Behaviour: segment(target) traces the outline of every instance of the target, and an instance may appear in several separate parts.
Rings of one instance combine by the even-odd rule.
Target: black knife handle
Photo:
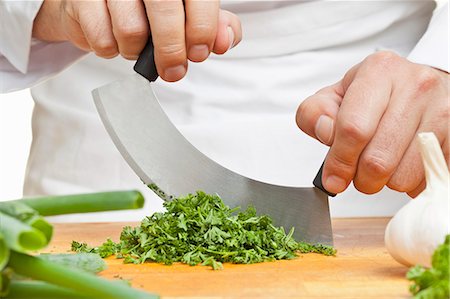
[[[140,54],[139,57],[134,66],[134,70],[145,78],[151,82],[155,81],[159,76],[157,71],[155,62],[154,57],[154,48],[151,35],[150,34],[146,45]]]
[[[332,197],[334,197],[337,195],[334,193],[332,193],[326,190],[323,185],[322,182],[322,174],[325,161],[324,161],[321,166],[316,176],[313,181],[313,185],[321,190],[327,194]]]

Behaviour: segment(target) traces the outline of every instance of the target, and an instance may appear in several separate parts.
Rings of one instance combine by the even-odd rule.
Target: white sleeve
[[[26,88],[38,83],[59,72],[85,54],[85,53],[67,42],[51,43],[33,40],[32,35],[33,22],[42,4],[43,0],[26,1],[0,0],[0,93],[4,93]]]
[[[435,12],[427,30],[418,43],[407,58],[411,61],[416,63],[428,65],[445,71],[450,73],[449,60],[449,1],[438,10]]]

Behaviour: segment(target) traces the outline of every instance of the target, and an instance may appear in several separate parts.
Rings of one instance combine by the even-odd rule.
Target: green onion
[[[0,211],[25,223],[32,227],[37,229],[41,231],[46,237],[49,242],[53,232],[53,228],[38,212],[27,205],[23,202],[19,201],[7,201],[5,202],[0,202]]]
[[[75,269],[69,268],[46,261],[42,259],[13,251],[11,251],[9,266],[13,269],[15,273],[37,280],[39,280],[60,286],[61,287],[70,289],[80,294],[87,294],[90,298],[131,299],[137,299],[158,298],[157,296],[133,289],[118,282],[109,281],[98,277],[92,274]]]
[[[21,251],[21,252],[41,249],[47,245],[48,241],[45,235],[40,231],[4,213],[0,212],[0,230],[8,247],[17,251]]]
[[[49,196],[37,198],[23,199],[19,200],[29,206],[43,216],[60,215],[64,214],[81,213],[130,209],[135,209],[142,208],[144,203],[144,198],[140,192],[133,190],[131,191],[119,191],[96,193],[59,196]]]
[[[54,263],[70,268],[75,268],[89,272],[93,273],[97,273],[102,271],[106,269],[107,265],[105,261],[98,254],[94,253],[81,253],[77,254],[40,254],[38,257],[46,261]]]
[[[49,243],[51,239],[53,234],[53,226],[48,222],[43,217],[39,215],[35,215],[29,219],[24,223],[26,223],[30,226],[38,230],[44,234],[47,240]]]
[[[74,291],[47,283],[35,281],[16,281],[11,282],[8,295],[3,298],[14,299],[31,299],[29,298],[38,299],[66,299],[93,298],[88,296],[84,296]]]
[[[5,267],[7,264],[9,259],[10,251],[7,245],[4,237],[1,231],[0,232],[0,271],[2,271]]]

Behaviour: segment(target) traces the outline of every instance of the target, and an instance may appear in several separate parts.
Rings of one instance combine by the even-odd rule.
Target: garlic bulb
[[[450,233],[450,196],[449,192],[450,176],[448,168],[438,140],[433,133],[419,133],[420,148],[425,171],[426,181],[426,188],[420,195],[401,208],[391,220],[386,228],[385,237],[385,244],[389,252],[395,260],[407,266],[418,264],[429,267],[431,263],[431,257],[436,247],[444,241],[446,235]]]

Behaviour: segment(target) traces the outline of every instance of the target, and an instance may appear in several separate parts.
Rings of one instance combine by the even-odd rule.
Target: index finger
[[[330,192],[335,193],[339,193],[345,190],[355,176],[359,158],[364,149],[374,135],[381,119],[388,105],[391,92],[391,84],[389,79],[379,67],[371,64],[361,66],[354,74],[354,78],[344,78],[341,83],[347,86],[343,86],[345,93],[336,118],[335,131],[335,137],[325,162],[323,175],[324,187]]]
[[[124,58],[129,59],[137,59],[139,54],[145,46],[149,33],[148,22],[145,11],[143,2],[140,0],[125,1],[119,0],[108,0],[107,3],[112,24],[113,33],[118,45],[119,51]]]

